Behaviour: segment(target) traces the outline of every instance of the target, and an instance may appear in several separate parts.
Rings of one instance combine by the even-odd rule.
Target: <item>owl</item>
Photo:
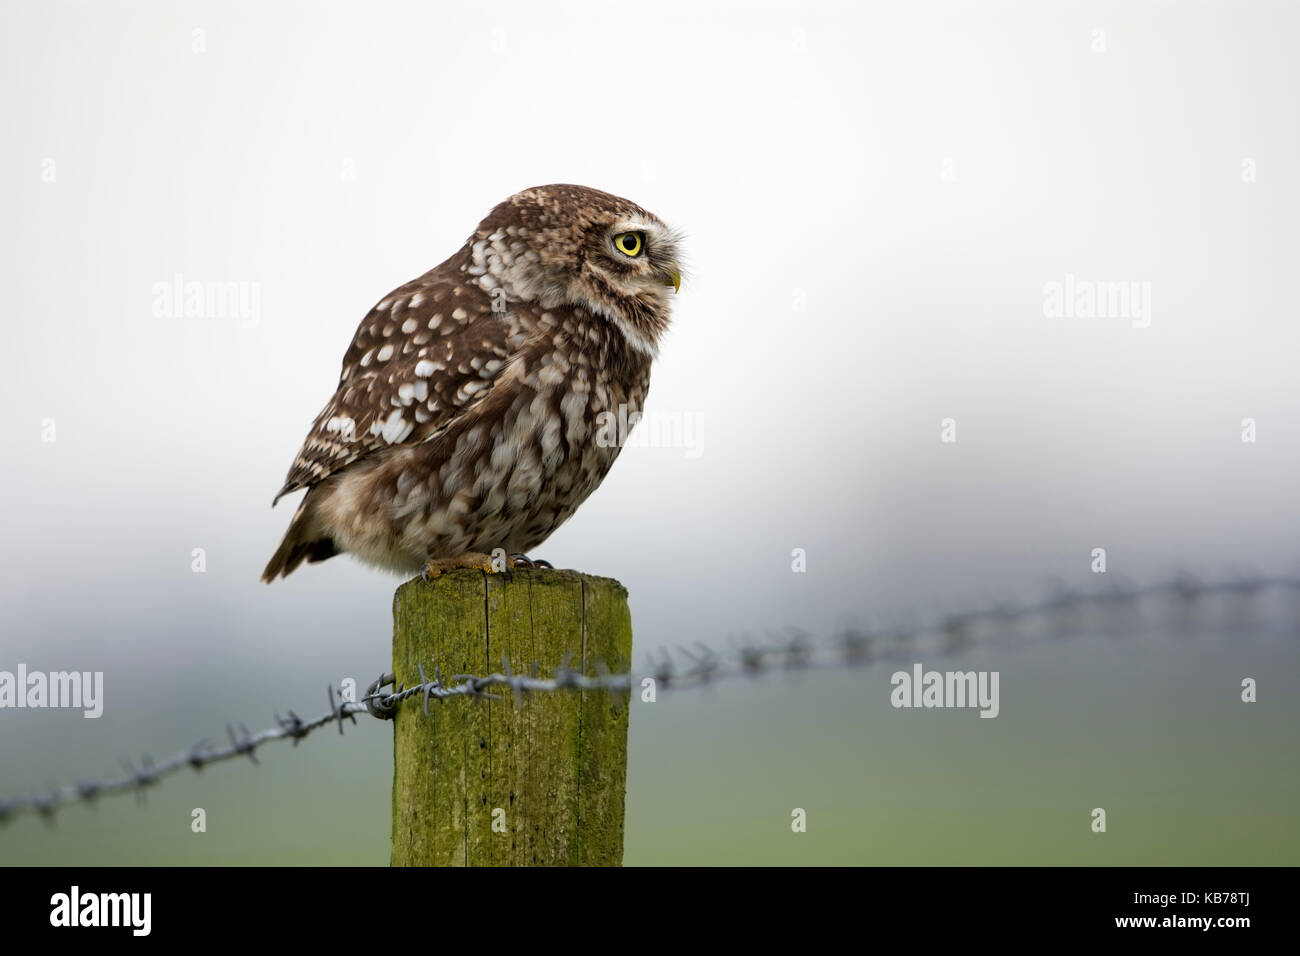
[[[492,552],[524,557],[549,537],[600,484],[620,451],[620,436],[603,426],[612,420],[633,421],[646,399],[652,361],[670,320],[672,296],[680,289],[679,236],[660,219],[628,200],[590,188],[559,184],[526,189],[496,206],[452,258],[385,296],[362,321],[343,360],[337,389],[314,423],[276,498],[300,489],[307,490],[262,577],[266,582],[342,553],[395,573],[436,575],[457,566],[493,570]]]

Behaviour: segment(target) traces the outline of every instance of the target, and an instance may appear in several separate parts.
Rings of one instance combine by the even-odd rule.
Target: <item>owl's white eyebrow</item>
[[[617,235],[623,232],[632,231],[643,231],[657,236],[662,234],[660,227],[655,223],[639,219],[630,219],[621,221],[615,225],[612,231],[611,235]]]

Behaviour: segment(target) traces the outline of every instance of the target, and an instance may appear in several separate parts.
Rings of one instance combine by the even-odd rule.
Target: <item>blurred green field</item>
[[[1300,713],[1295,638],[1224,638],[1220,641],[1077,639],[1010,652],[969,654],[939,668],[1000,670],[1001,715],[990,721],[971,711],[894,710],[888,703],[890,667],[764,678],[660,695],[657,704],[633,703],[624,859],[627,865],[940,864],[1294,865],[1300,861],[1300,781],[1294,733]],[[0,828],[0,862],[7,864],[387,864],[392,738],[389,727],[365,719],[342,738],[325,731],[295,748],[279,743],[262,749],[260,768],[239,761],[173,777],[149,792],[142,805],[127,795],[62,812],[53,827],[27,816]],[[67,733],[66,747],[24,751],[20,734],[5,736],[3,793],[10,793],[15,767],[51,783],[116,766],[109,752],[85,750],[82,734]],[[220,732],[227,712],[222,706],[149,725],[143,721],[149,701],[138,701],[141,726],[122,725],[120,753],[147,742],[156,755],[190,742],[186,724]],[[1243,705],[1237,691],[1242,675],[1260,680],[1260,702]],[[208,833],[190,833],[190,809],[207,809]],[[1108,833],[1090,832],[1090,810],[1107,809]],[[791,810],[807,810],[807,833],[791,832]]]

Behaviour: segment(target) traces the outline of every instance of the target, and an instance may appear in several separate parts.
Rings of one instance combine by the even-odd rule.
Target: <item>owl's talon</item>
[[[554,569],[554,566],[549,562],[542,559],[533,559],[526,555],[521,553],[509,555],[509,563],[512,568],[517,567],[541,569]]]
[[[479,570],[489,574],[497,573],[490,555],[477,552],[468,552],[452,558],[429,559],[421,573],[421,578],[426,584],[450,571],[461,569]]]

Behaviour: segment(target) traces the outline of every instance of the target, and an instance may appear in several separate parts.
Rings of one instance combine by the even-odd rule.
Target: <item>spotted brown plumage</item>
[[[400,574],[500,548],[508,554],[528,552],[543,542],[597,487],[618,455],[619,443],[601,440],[602,414],[631,416],[641,410],[657,345],[669,321],[669,292],[679,285],[677,235],[656,217],[627,200],[582,186],[552,185],[519,192],[494,208],[455,256],[386,296],[364,318],[345,356],[336,392],[317,417],[277,496],[307,489],[280,546],[262,574],[268,583],[301,565],[345,553]]]

